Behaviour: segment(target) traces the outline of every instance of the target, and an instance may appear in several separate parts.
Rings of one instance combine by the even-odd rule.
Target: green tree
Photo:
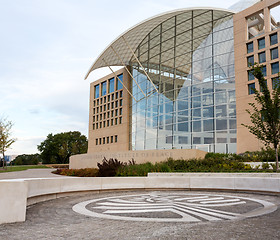
[[[11,138],[11,129],[13,125],[13,123],[5,118],[1,118],[0,121],[0,154],[2,154],[3,162],[3,169],[5,166],[5,153],[11,146],[16,140],[15,138]]]
[[[41,153],[41,157],[44,163],[53,163],[62,164],[69,163],[70,156],[77,154],[82,154],[87,152],[87,138],[78,131],[66,132],[53,135],[52,133],[48,135],[46,140],[39,145],[38,144],[38,149]]]
[[[260,86],[261,91],[254,89],[254,93],[255,103],[248,103],[252,108],[252,110],[247,109],[246,111],[250,114],[250,117],[252,125],[241,124],[246,127],[247,127],[252,134],[253,134],[267,146],[265,147],[269,147],[272,145],[275,151],[276,161],[276,166],[277,172],[279,168],[278,157],[278,151],[280,139],[280,92],[279,75],[276,82],[271,93],[267,86],[267,83],[262,73],[262,65],[254,65],[251,69],[252,74],[257,78]]]
[[[13,165],[36,165],[40,162],[42,161],[41,158],[40,154],[36,153],[38,154],[26,154],[18,155],[12,162]]]

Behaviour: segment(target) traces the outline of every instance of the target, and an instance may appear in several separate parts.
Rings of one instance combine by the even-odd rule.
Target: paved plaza
[[[280,197],[271,195],[225,192],[185,191],[130,191],[124,192],[85,193],[39,203],[28,207],[26,223],[1,224],[0,239],[128,239],[231,239],[280,239]]]

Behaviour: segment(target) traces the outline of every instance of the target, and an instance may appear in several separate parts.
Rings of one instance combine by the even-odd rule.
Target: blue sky
[[[0,0],[1,5],[0,12],[0,27],[1,31],[0,46],[0,117],[6,117],[14,123],[13,130],[13,136],[18,140],[6,154],[28,154],[37,152],[37,145],[41,143],[49,133],[55,133],[78,130],[87,136],[88,126],[89,84],[110,71],[102,69],[96,71],[91,74],[87,81],[82,80],[93,62],[106,47],[111,42],[124,31],[143,20],[160,13],[180,8],[207,6],[222,8],[227,8],[236,2],[200,0],[194,1],[179,0],[175,1],[159,0],[128,1],[124,0],[115,1],[103,0],[11,0]]]

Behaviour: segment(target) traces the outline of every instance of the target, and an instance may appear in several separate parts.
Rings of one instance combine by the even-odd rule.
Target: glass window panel
[[[192,122],[193,124],[193,132],[201,132],[201,121],[194,121]]]
[[[262,49],[265,48],[265,38],[260,38],[262,39],[258,39],[258,49]]]
[[[248,84],[248,93],[249,95],[254,94],[255,90],[255,83],[251,83],[253,84]]]
[[[187,132],[189,131],[188,126],[188,122],[181,122],[183,123],[178,123],[178,131],[182,131]]]
[[[219,105],[221,106],[216,106],[216,117],[226,117],[227,115],[227,105]]]
[[[123,79],[123,74],[119,75],[118,76],[117,89],[117,90],[121,90],[123,87],[123,83],[122,85]]]
[[[254,47],[253,42],[249,42],[251,43],[247,43],[247,53],[250,53],[254,51]]]
[[[278,38],[277,33],[270,35],[270,45],[273,45],[278,43]]]
[[[193,144],[201,144],[201,138],[199,137],[193,137]]]
[[[216,119],[216,130],[226,130],[227,128],[227,120],[222,120]]]
[[[95,98],[99,98],[100,97],[99,93],[100,95],[99,90],[99,85],[96,85],[94,88],[94,96]]]
[[[203,130],[206,131],[213,131],[214,129],[214,124],[213,119],[208,119],[210,120],[204,120],[203,123]]]
[[[188,139],[188,137],[186,136],[178,136],[178,143],[181,144],[189,144]]]
[[[220,93],[216,93],[215,96],[216,102],[214,103],[219,104],[226,103],[227,101],[227,99],[226,92],[218,92]]]
[[[274,62],[276,63],[272,63],[271,66],[271,74],[277,74],[279,71],[279,62]]]
[[[248,81],[254,80],[255,78],[252,72],[252,71],[249,70],[248,73]]]
[[[112,79],[109,79],[109,93],[115,92],[114,91],[114,78],[110,78]]]
[[[266,57],[265,52],[262,52],[258,54],[259,62],[260,63],[266,62]]]
[[[262,66],[262,70],[261,68],[263,76],[266,76],[267,74],[266,66]]]
[[[102,82],[101,85],[101,96],[103,96],[107,94],[107,82]]]
[[[203,106],[213,105],[213,94],[209,95],[210,94],[206,95],[203,95]]]
[[[214,143],[214,138],[206,137],[204,137],[204,144],[210,144]]]
[[[247,66],[249,67],[253,65],[254,65],[254,56],[253,55],[248,57],[247,58]]]
[[[271,56],[271,60],[277,59],[278,57],[278,48],[274,48],[270,50]]]
[[[232,129],[236,129],[237,125],[236,124],[236,119],[232,119],[234,120],[229,120],[229,128]]]

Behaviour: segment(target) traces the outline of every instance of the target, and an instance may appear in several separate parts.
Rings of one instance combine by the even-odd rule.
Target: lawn
[[[43,165],[18,165],[16,166],[7,166],[7,169],[0,168],[0,173],[5,172],[21,171],[29,169],[48,168],[47,166]]]

